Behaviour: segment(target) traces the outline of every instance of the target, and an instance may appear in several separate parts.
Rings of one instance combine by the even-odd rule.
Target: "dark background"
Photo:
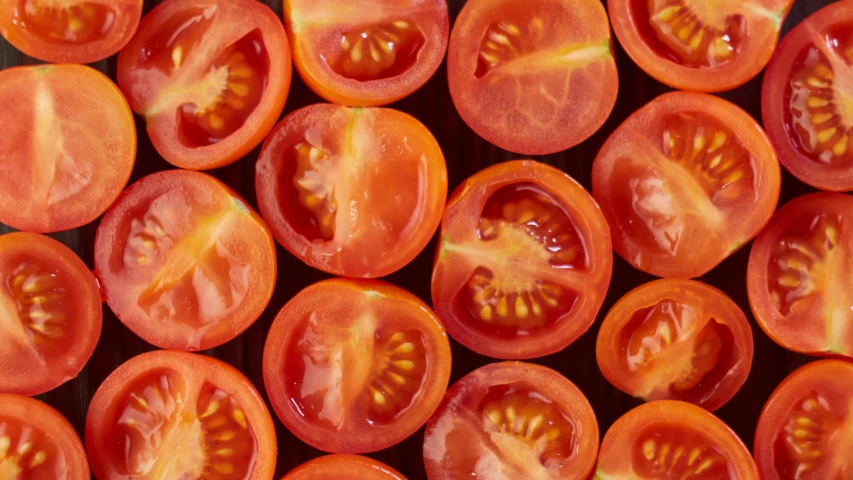
[[[738,303],[750,319],[755,337],[755,361],[748,379],[740,392],[717,413],[750,447],[760,410],[774,388],[788,373],[808,361],[809,357],[789,352],[773,343],[760,329],[752,317],[747,300],[745,277],[750,244],[700,279],[723,290]],[[492,164],[522,157],[500,149],[479,138],[459,117],[449,95],[444,64],[435,75],[420,91],[390,106],[409,113],[425,124],[438,140],[446,158],[451,189],[472,174]],[[601,319],[616,300],[633,288],[654,278],[634,269],[616,255],[612,283],[597,322],[585,335],[561,352],[531,361],[560,371],[585,393],[596,413],[602,436],[616,419],[640,402],[612,387],[600,373],[595,360],[595,342]],[[99,384],[118,366],[135,355],[156,349],[131,333],[104,304],[103,332],[98,346],[81,376],[40,397],[67,417],[82,437],[88,404]],[[590,189],[592,161],[604,141],[627,116],[660,94],[670,90],[640,70],[615,41],[620,87],[616,108],[602,129],[582,144],[558,154],[534,157],[566,172]],[[268,309],[252,327],[228,344],[203,352],[232,364],[246,374],[263,394],[262,351],[267,331],[276,313],[298,290],[328,276],[307,266],[278,246],[279,281]],[[423,428],[401,444],[369,456],[385,462],[413,480],[426,478],[421,455]],[[429,301],[431,268],[435,239],[413,263],[386,279]],[[258,147],[245,158],[229,166],[209,172],[232,187],[257,209],[254,187],[255,162],[259,151]],[[299,464],[323,453],[300,442],[276,419],[279,449],[277,478]],[[143,121],[137,116],[138,156],[131,182],[153,172],[173,168],[158,155],[148,139]],[[78,229],[51,235],[76,251],[91,269],[96,222]],[[719,95],[742,107],[760,122],[760,91],[762,74],[745,85]],[[451,382],[494,360],[473,353],[452,340],[453,362]],[[284,113],[322,101],[302,83],[296,71]],[[820,8],[834,2],[830,0],[796,0],[783,28],[783,33]],[[0,64],[3,68],[40,62],[21,54],[0,37]],[[783,178],[782,203],[812,190],[785,172]],[[115,80],[116,56],[92,65]],[[452,21],[466,0],[447,0]],[[278,15],[282,12],[282,0],[264,0]],[[162,1],[146,0],[144,14]],[[2,234],[12,230],[0,223]]]

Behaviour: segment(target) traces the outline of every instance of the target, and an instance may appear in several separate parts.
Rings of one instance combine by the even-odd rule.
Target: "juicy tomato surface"
[[[447,193],[447,170],[440,147],[426,127],[413,117],[395,110],[374,108],[357,109],[318,103],[293,112],[278,125],[264,144],[256,167],[256,187],[259,209],[279,242],[289,251],[310,266],[333,274],[354,277],[381,277],[400,269],[414,259],[425,247],[437,229],[445,205]]]
[[[284,476],[282,480],[326,480],[330,479],[341,480],[406,480],[404,476],[392,468],[382,463],[367,457],[345,454],[336,454],[323,456],[307,462],[301,465]]]
[[[410,436],[426,422],[440,402],[448,384],[451,362],[449,342],[440,321],[425,303],[407,291],[381,281],[333,279],[319,282],[304,289],[287,303],[273,322],[264,348],[263,371],[267,393],[274,409],[287,428],[303,441],[321,450],[338,453],[362,453],[380,450],[396,444]]]
[[[647,403],[633,409],[617,420],[606,433],[602,442],[595,478],[597,480],[678,480],[683,479],[708,480],[760,480],[757,467],[746,446],[728,426],[712,414],[697,406],[685,402],[670,400],[660,400]]]
[[[661,82],[678,89],[711,92],[729,90],[745,83],[759,73],[771,58],[783,23],[794,0],[607,0],[608,9],[615,34],[630,57],[648,74]]]
[[[585,140],[601,127],[614,107],[618,89],[618,80],[606,10],[599,0],[468,0],[457,19],[452,32],[448,54],[448,69],[450,93],[461,118],[480,136],[501,148],[528,155],[554,153],[571,147]]]
[[[598,449],[599,430],[592,407],[579,389],[556,371],[541,366],[518,362],[503,362],[484,366],[468,374],[450,388],[441,406],[427,426],[424,444],[424,459],[428,476],[432,480],[444,480],[474,478],[497,479],[586,479],[593,469]]]
[[[92,68],[76,65],[45,65],[12,68],[0,71],[0,178],[0,221],[19,230],[43,233],[72,229],[92,222],[104,212],[121,192],[131,175],[136,157],[136,133],[132,113],[120,91],[107,77]]]
[[[139,25],[144,0],[0,0],[0,34],[15,47],[26,55],[45,61],[59,63],[92,63],[106,58],[116,53],[129,42]]]
[[[675,92],[660,96],[630,116],[607,140],[594,161],[592,176],[593,194],[600,204],[612,230],[614,250],[635,268],[660,277],[692,278],[706,273],[753,238],[770,219],[778,202],[781,185],[780,165],[772,146],[760,126],[745,111],[722,99],[701,93]]]
[[[272,236],[259,216],[237,194],[211,176],[197,172],[170,170],[149,175],[130,186],[103,218],[95,238],[95,270],[107,303],[125,325],[149,343],[165,349],[202,350],[220,345],[239,335],[255,321],[267,306],[273,291],[277,274],[275,247]]]
[[[204,479],[217,480],[271,480],[274,475],[277,452],[276,436],[273,422],[260,394],[245,376],[226,363],[203,355],[171,351],[154,351],[134,357],[113,371],[96,391],[87,414],[85,441],[93,472],[98,480],[128,480]]]
[[[608,226],[598,206],[591,196],[568,175],[550,166],[529,160],[502,163],[482,170],[464,182],[451,197],[443,220],[432,280],[433,305],[452,337],[473,351],[496,358],[515,359],[538,357],[561,350],[588,330],[603,302],[611,277],[613,260]]]
[[[853,191],[853,0],[844,0],[829,5],[806,19],[785,36],[765,73],[762,91],[762,111],[764,124],[784,166],[799,179],[817,188],[834,191]]]
[[[290,87],[292,67],[286,34],[279,18],[264,4],[251,0],[166,0],[145,16],[136,35],[121,52],[118,61],[118,82],[134,111],[144,117],[152,143],[165,160],[181,168],[197,170],[217,168],[236,161],[262,142],[280,116]]]
[[[296,67],[305,83],[316,93],[330,102],[353,106],[378,106],[390,103],[407,96],[423,86],[436,71],[444,58],[449,34],[449,18],[446,0],[329,0],[321,2],[314,0],[284,0],[284,9]]]

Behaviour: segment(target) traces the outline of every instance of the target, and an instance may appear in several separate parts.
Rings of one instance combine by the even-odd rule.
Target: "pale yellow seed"
[[[493,317],[492,311],[492,307],[489,305],[484,305],[480,310],[480,317],[485,321],[491,321]]]
[[[531,25],[534,30],[541,32],[544,28],[544,23],[542,19],[538,17],[534,17],[532,21],[531,20]]]
[[[833,118],[834,114],[830,113],[820,113],[812,116],[811,118],[812,124],[817,125],[825,123]]]
[[[541,425],[543,421],[542,415],[536,415],[528,421],[526,436],[528,438],[532,438],[535,434],[538,429]]]
[[[487,411],[486,416],[492,424],[496,425],[496,426],[500,423],[501,419],[501,415],[499,411],[497,410],[492,410],[488,412]]]
[[[376,404],[381,407],[385,406],[386,402],[386,400],[384,394],[378,391],[374,391],[373,395],[373,399]]]
[[[183,50],[182,46],[176,46],[172,51],[172,59],[174,67],[176,68],[180,66],[182,62],[183,58]]]
[[[498,316],[502,317],[506,317],[508,314],[508,304],[506,296],[503,296],[498,300],[497,311]]]
[[[670,6],[661,10],[657,15],[659,20],[665,22],[669,22],[678,12],[681,8],[678,6]]]
[[[213,437],[215,439],[214,440],[226,442],[227,441],[233,440],[236,436],[236,432],[232,431],[233,430],[230,430],[223,432]]]
[[[44,463],[47,457],[46,453],[43,451],[38,451],[32,458],[29,465],[30,468],[34,468]]]
[[[218,472],[224,475],[228,475],[234,472],[234,467],[229,463],[217,463],[215,464],[214,465],[214,469]]]
[[[400,29],[405,29],[409,27],[409,23],[405,21],[401,20],[397,20],[391,24]]]
[[[831,128],[825,129],[819,132],[818,133],[817,138],[820,143],[828,142],[835,134],[837,130],[837,127],[833,127]]]
[[[239,409],[235,409],[232,413],[232,417],[242,428],[247,429],[247,423],[245,415],[243,411]]]
[[[685,26],[678,31],[677,35],[680,40],[685,41],[688,39],[691,34],[693,30],[688,26]]]
[[[217,130],[221,130],[224,126],[225,122],[223,118],[216,114],[213,113],[209,115],[209,120],[211,127]]]
[[[394,365],[404,371],[408,372],[414,370],[415,366],[414,362],[410,360],[398,360],[393,362],[393,366]]]
[[[522,296],[517,296],[515,303],[515,315],[519,318],[524,318],[528,316],[529,310],[527,306],[521,297]]]
[[[654,441],[650,439],[645,441],[642,446],[643,454],[647,460],[652,460],[655,456],[656,449],[656,445]]]
[[[395,343],[402,341],[404,338],[404,334],[401,332],[397,332],[391,336],[389,340],[390,342]]]
[[[397,347],[394,351],[401,353],[410,353],[414,351],[414,345],[410,342],[405,342]]]
[[[710,169],[713,169],[717,167],[721,162],[723,158],[722,154],[715,156],[711,161],[710,161],[708,165]]]
[[[10,437],[3,435],[5,436],[0,436],[0,459],[4,458],[8,452],[11,442]]]
[[[406,383],[406,379],[402,376],[394,372],[389,372],[388,375],[390,377],[392,381],[398,385],[403,385]]]
[[[68,21],[68,26],[71,31],[76,32],[80,31],[83,27],[83,22],[78,18],[73,16],[69,16]]]
[[[248,85],[240,83],[230,83],[229,86],[229,90],[235,94],[239,96],[244,97],[248,95],[250,91],[250,89]]]
[[[778,282],[780,286],[788,288],[793,288],[798,287],[800,283],[798,278],[794,275],[783,275],[779,277]]]
[[[229,448],[222,448],[215,451],[215,455],[223,457],[228,457],[232,455],[233,453],[233,449]]]
[[[833,146],[833,153],[837,156],[841,156],[845,154],[847,150],[848,146],[848,139],[849,137],[845,135]]]
[[[695,471],[696,474],[699,474],[706,470],[714,464],[713,460],[709,459],[707,459],[699,465]]]
[[[31,451],[33,446],[34,445],[30,442],[25,442],[21,444],[20,444],[17,449],[17,453],[20,455],[25,455]]]
[[[371,44],[369,48],[371,57],[374,61],[374,62],[378,62],[382,59],[380,52],[375,47],[371,42]]]
[[[826,79],[831,80],[835,77],[832,72],[832,70],[826,65],[822,63],[814,66],[814,72],[818,75]]]
[[[658,456],[660,464],[665,464],[668,455],[670,450],[670,444],[666,443],[668,444],[663,444],[660,449],[659,458]]]
[[[727,136],[725,133],[718,131],[714,135],[712,142],[709,148],[709,151],[712,152],[720,148],[725,144],[727,140]]]
[[[714,42],[715,51],[718,58],[722,58],[727,57],[731,54],[730,48],[727,42],[721,38],[717,38]]]
[[[244,67],[238,67],[229,71],[229,75],[234,78],[239,78],[244,79],[253,77],[253,72],[250,68]]]
[[[519,36],[520,32],[519,28],[513,24],[506,24],[505,26],[505,30],[511,34],[515,36]]]
[[[828,105],[829,103],[827,100],[819,97],[809,97],[807,103],[810,108],[820,108]]]
[[[220,405],[218,401],[211,401],[206,409],[199,418],[203,419],[208,417],[214,414],[219,409]]]
[[[356,63],[360,62],[362,58],[362,53],[360,48],[353,48],[350,55],[352,61]]]
[[[704,36],[704,30],[700,29],[691,39],[689,43],[689,47],[693,50],[697,50],[701,44],[701,42]]]
[[[700,455],[702,450],[698,447],[694,447],[691,451],[688,457],[688,466],[692,466],[696,461]]]
[[[827,82],[816,77],[809,77],[807,80],[807,84],[810,86],[817,88],[825,88],[828,86]]]

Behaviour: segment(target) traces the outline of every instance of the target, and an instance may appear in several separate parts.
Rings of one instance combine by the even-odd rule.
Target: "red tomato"
[[[167,0],[155,8],[144,18],[136,35],[122,51],[118,60],[118,82],[134,111],[143,116],[153,145],[167,161],[178,167],[195,170],[216,168],[236,161],[262,142],[282,113],[291,80],[291,61],[285,31],[277,16],[261,2],[250,0]]]
[[[753,238],[770,219],[778,201],[781,185],[780,167],[772,146],[759,125],[744,111],[723,99],[699,93],[675,92],[662,95],[630,116],[607,140],[594,161],[592,176],[593,192],[610,224],[615,251],[636,268],[660,277],[692,278],[703,275]]]
[[[316,93],[330,102],[354,106],[377,106],[391,103],[407,96],[423,86],[436,71],[444,58],[449,34],[449,15],[445,0],[308,0],[284,0],[284,14],[290,36],[296,66],[306,84]]]
[[[502,148],[527,155],[556,153],[584,141],[601,127],[613,109],[618,91],[618,80],[606,10],[598,0],[468,0],[458,17],[451,36],[448,57],[449,86],[453,101],[463,120],[478,134],[488,141]]]
[[[287,474],[282,480],[327,480],[331,479],[340,480],[406,480],[404,476],[392,468],[368,457],[344,454],[335,454],[317,458],[301,465]]]
[[[223,344],[240,334],[258,318],[270,301],[276,278],[276,259],[274,241],[260,217],[235,193],[219,181],[203,173],[172,170],[152,174],[131,185],[105,215],[97,231],[95,242],[95,269],[108,305],[125,325],[145,340],[161,348],[184,350],[204,350]]]
[[[668,279],[654,281],[634,289],[617,302],[604,319],[599,332],[596,350],[598,365],[604,376],[619,389],[631,395],[648,400],[670,399],[688,401],[713,412],[728,402],[746,381],[753,359],[753,335],[746,316],[728,296],[713,287],[691,280]]]
[[[43,65],[12,68],[0,71],[0,149],[0,222],[19,230],[44,233],[73,229],[92,222],[104,212],[124,188],[132,172],[136,153],[136,133],[132,113],[120,91],[107,77],[92,68],[76,65]]]
[[[481,171],[464,182],[452,196],[444,216],[432,280],[432,303],[453,338],[476,352],[497,358],[514,359],[538,357],[561,350],[589,329],[603,302],[612,274],[612,254],[608,226],[598,206],[590,195],[568,175],[545,164],[526,160],[502,163]]]
[[[440,321],[424,302],[404,290],[381,281],[333,279],[311,285],[292,298],[279,313],[272,325],[264,349],[263,370],[266,389],[274,409],[287,428],[303,441],[321,450],[339,453],[362,453],[380,450],[395,445],[411,435],[426,422],[440,402],[449,381],[451,361],[449,342]]]
[[[598,449],[599,430],[592,407],[579,389],[556,371],[537,365],[518,362],[506,362],[487,365],[473,371],[461,379],[449,389],[442,405],[427,425],[424,444],[424,459],[428,477],[433,480],[472,478],[497,479],[583,479],[592,471]]]
[[[783,23],[794,0],[716,0],[711,4],[705,1],[677,0],[607,0],[608,9],[616,36],[629,55],[645,72],[659,81],[678,89],[714,92],[732,89],[745,83],[759,73],[771,58]]]
[[[264,145],[257,165],[256,186],[259,208],[278,241],[288,250],[310,266],[337,275],[356,277],[381,277],[397,271],[415,258],[433,236],[444,208],[447,194],[447,170],[439,145],[429,131],[412,116],[390,109],[354,109],[326,104],[317,104],[293,112],[277,126]]]
[[[113,371],[96,391],[87,414],[85,441],[94,474],[100,480],[164,480],[168,479],[271,480],[274,475],[277,451],[276,437],[273,422],[261,396],[247,378],[227,363],[205,356],[175,351],[154,351],[134,357]]]
[[[844,0],[829,5],[806,19],[786,35],[766,71],[762,91],[762,109],[764,124],[784,166],[799,179],[817,188],[835,191],[853,191],[853,81],[853,0]]]

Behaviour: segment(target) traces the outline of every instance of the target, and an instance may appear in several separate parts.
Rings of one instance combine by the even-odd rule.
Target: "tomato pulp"
[[[392,468],[368,457],[344,454],[335,454],[320,457],[304,463],[285,475],[282,480],[326,480],[330,479],[343,480],[407,480],[401,474]]]

